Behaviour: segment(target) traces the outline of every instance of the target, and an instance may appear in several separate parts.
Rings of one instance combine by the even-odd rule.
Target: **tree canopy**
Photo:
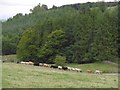
[[[116,2],[99,2],[93,3],[87,2],[89,3],[79,4],[64,5],[60,7],[53,6],[53,8],[49,9],[48,9],[46,5],[40,5],[40,4],[31,9],[31,13],[23,15],[20,13],[4,22],[3,23],[3,51],[2,49],[3,54],[12,54],[17,52],[18,57],[22,60],[30,60],[41,62],[53,63],[53,61],[56,55],[60,55],[66,57],[67,62],[71,63],[75,62],[76,63],[85,63],[99,61],[108,60],[113,61],[118,59],[119,57],[118,53],[120,53],[119,46],[119,37],[117,28],[118,22],[118,7]]]

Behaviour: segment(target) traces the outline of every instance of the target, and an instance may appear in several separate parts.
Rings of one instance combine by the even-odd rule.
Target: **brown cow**
[[[49,65],[47,64],[43,64],[44,67],[49,67]]]
[[[29,65],[33,65],[34,63],[30,61],[29,62],[28,61]]]
[[[87,70],[88,73],[92,73],[92,70]]]

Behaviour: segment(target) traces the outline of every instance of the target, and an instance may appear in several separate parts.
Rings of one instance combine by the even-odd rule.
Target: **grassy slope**
[[[71,71],[66,71],[48,68],[43,67],[39,67],[27,65],[16,64],[12,63],[4,63],[3,66],[3,87],[9,88],[7,87],[18,88],[23,87],[23,88],[27,87],[32,88],[62,88],[60,87],[67,88],[95,88],[93,87],[100,88],[110,88],[112,87],[117,88],[118,86],[118,75],[116,74],[104,74],[100,75],[84,73],[79,73]],[[77,65],[76,66],[77,68]]]
[[[118,72],[118,67],[114,65],[104,63],[100,62],[96,62],[98,63],[84,64],[67,64],[67,66],[76,67],[80,68],[85,72],[87,72],[85,71],[89,69],[95,71],[97,69],[102,70],[104,72]],[[17,55],[5,55],[2,57],[4,61],[9,62],[14,62],[18,60],[16,56]]]
[[[14,55],[4,55],[2,56],[2,60],[6,61],[7,62],[14,62],[18,60],[16,54],[12,54]]]
[[[95,62],[97,63],[83,64],[69,64],[66,66],[76,67],[81,68],[85,73],[88,69],[89,70],[95,71],[97,69],[103,71],[105,73],[119,72],[118,71],[118,66],[105,63],[101,62]]]

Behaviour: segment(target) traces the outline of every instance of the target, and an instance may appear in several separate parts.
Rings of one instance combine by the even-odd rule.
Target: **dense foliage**
[[[26,15],[18,14],[12,18],[8,19],[7,21],[3,23],[3,54],[7,54],[16,53],[16,49],[17,50],[17,54],[19,59],[24,60],[31,60],[35,61],[40,62],[52,63],[56,55],[62,55],[66,57],[67,62],[71,63],[73,62],[80,63],[93,62],[98,61],[109,60],[113,61],[118,59],[118,44],[117,42],[119,38],[118,37],[117,24],[118,26],[118,19],[117,14],[118,16],[118,10],[117,3],[114,2],[108,3],[101,2],[97,3],[89,3],[91,2],[84,4],[79,4],[67,5],[59,7],[53,6],[53,8],[49,9],[48,9],[46,5],[42,5],[42,7],[40,4],[33,9],[30,14]]]
[[[62,48],[63,50],[66,42],[65,34],[66,33],[61,30],[57,30],[52,32],[48,35],[46,42],[39,48],[38,47],[38,51],[37,55],[40,60],[40,62],[44,62],[49,63],[47,62],[52,63],[53,62],[53,58],[57,55],[55,54],[62,54],[61,51],[62,53]]]
[[[21,60],[32,60],[36,59],[37,49],[38,42],[37,39],[36,32],[30,29],[26,30],[22,35],[22,38],[21,38],[17,48],[17,57]]]
[[[66,62],[66,57],[57,55],[56,56],[54,60],[54,63],[58,66],[65,66]]]

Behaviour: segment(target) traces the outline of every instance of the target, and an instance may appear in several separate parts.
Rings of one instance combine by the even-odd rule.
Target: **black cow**
[[[16,61],[17,64],[20,64],[20,61]]]
[[[58,68],[58,66],[51,65],[50,68]]]
[[[39,66],[39,63],[34,63],[34,66]]]
[[[68,68],[64,66],[62,66],[63,71],[64,70],[67,70]]]

